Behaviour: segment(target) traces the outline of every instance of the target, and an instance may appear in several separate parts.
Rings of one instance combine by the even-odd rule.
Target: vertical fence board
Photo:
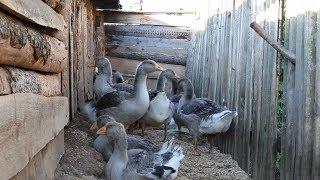
[[[314,107],[313,111],[314,115],[314,126],[313,124],[314,130],[313,136],[314,138],[313,151],[312,158],[313,156],[312,165],[312,175],[314,180],[315,180],[320,177],[320,170],[319,172],[320,166],[320,11],[318,11],[317,16],[317,24],[316,22],[317,32],[315,36],[316,38],[316,61],[315,70],[316,68],[315,77],[315,90]]]

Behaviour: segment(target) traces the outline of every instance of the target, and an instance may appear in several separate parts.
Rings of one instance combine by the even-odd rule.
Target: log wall
[[[64,151],[63,127],[69,122],[69,102],[68,98],[61,95],[69,96],[69,85],[70,81],[68,72],[69,66],[69,37],[68,24],[70,17],[70,10],[64,2],[72,2],[68,0],[62,1],[49,1],[33,0],[35,1],[0,0],[0,110],[0,150],[1,154],[0,161],[0,179],[54,179],[54,171]],[[55,2],[55,4],[49,4]]]
[[[195,14],[191,12],[160,12],[155,10],[151,12],[137,11],[104,10],[103,12],[105,17],[104,20],[106,24],[105,28],[106,38],[106,55],[111,62],[114,69],[118,70],[124,74],[126,79],[133,76],[136,68],[141,61],[148,59],[154,60],[159,63],[164,67],[173,69],[179,76],[184,77],[188,56],[191,34],[190,27],[195,17]],[[148,89],[155,89],[158,74],[152,74],[148,76]],[[167,88],[170,89],[170,84],[169,82]]]

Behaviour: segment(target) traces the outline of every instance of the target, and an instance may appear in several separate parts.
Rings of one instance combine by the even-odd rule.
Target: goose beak
[[[91,125],[90,130],[93,131],[94,131],[98,129],[97,121],[96,121]]]
[[[108,128],[105,126],[104,126],[98,130],[97,133],[97,134],[101,135],[105,135],[107,132]]]
[[[158,64],[157,63],[155,69],[158,71],[164,71],[164,69]]]

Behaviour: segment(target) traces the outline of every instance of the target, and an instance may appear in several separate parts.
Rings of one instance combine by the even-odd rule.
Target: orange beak
[[[96,121],[91,125],[90,130],[92,131],[96,131],[98,128],[97,121]]]
[[[97,133],[97,134],[102,135],[103,135],[107,134],[108,128],[105,126],[104,126],[98,130]]]
[[[164,69],[158,64],[156,64],[156,70],[159,71],[164,71]]]

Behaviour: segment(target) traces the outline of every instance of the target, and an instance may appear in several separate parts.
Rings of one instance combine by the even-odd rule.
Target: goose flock
[[[99,57],[96,61],[96,72],[94,80],[94,87],[95,99],[84,104],[81,110],[87,121],[91,123],[90,129],[98,135],[94,141],[93,146],[98,152],[102,154],[107,163],[104,169],[106,179],[111,180],[128,180],[175,179],[178,175],[180,162],[184,157],[182,148],[179,146],[174,146],[174,137],[167,141],[167,132],[169,125],[172,120],[177,124],[180,136],[182,127],[186,127],[193,138],[193,144],[196,152],[198,152],[197,145],[197,141],[200,136],[207,137],[211,152],[213,145],[213,139],[217,134],[226,132],[229,128],[232,121],[237,115],[237,112],[231,111],[209,99],[205,98],[196,98],[194,92],[193,86],[190,80],[186,78],[180,78],[172,69],[164,69],[154,61],[150,60],[146,60],[140,63],[136,69],[135,75],[132,83],[126,82],[119,71],[113,70],[111,64],[107,58],[103,57]],[[146,127],[160,127],[164,126],[163,140],[163,144],[159,146],[152,143],[144,138]],[[157,71],[161,71],[157,81],[157,88],[153,91],[148,91],[147,84],[147,75]],[[141,128],[142,136],[134,135],[128,132],[137,128]],[[167,81],[172,83],[172,90],[169,92],[165,92],[165,86]]]

